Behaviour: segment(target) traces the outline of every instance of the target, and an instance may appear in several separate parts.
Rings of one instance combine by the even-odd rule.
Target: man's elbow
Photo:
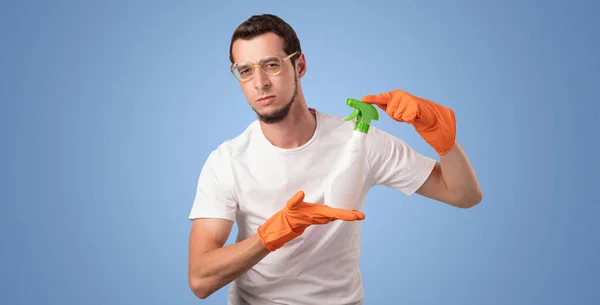
[[[195,278],[189,278],[189,286],[191,290],[194,294],[197,297],[201,299],[205,299],[209,297],[214,291],[210,291],[210,290],[207,286],[202,280]]]
[[[467,193],[462,196],[458,197],[461,198],[455,202],[455,206],[461,208],[466,209],[474,207],[482,201],[482,194],[481,190],[478,189]]]

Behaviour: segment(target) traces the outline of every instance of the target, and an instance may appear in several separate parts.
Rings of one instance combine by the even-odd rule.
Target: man
[[[362,304],[363,296],[361,277],[358,269],[361,221],[366,216],[361,212],[366,194],[373,185],[385,185],[408,195],[415,193],[461,208],[469,208],[481,201],[481,195],[477,181],[467,158],[455,139],[455,124],[453,110],[399,90],[364,96],[363,101],[375,104],[395,120],[413,125],[418,133],[439,153],[440,163],[418,153],[401,140],[371,126],[368,136],[367,172],[364,185],[356,185],[364,190],[362,200],[355,210],[340,210],[322,204],[326,185],[324,181],[352,132],[355,123],[307,107],[300,80],[307,72],[307,64],[295,32],[286,22],[274,15],[251,16],[233,32],[230,48],[231,70],[258,119],[238,136],[223,143],[210,154],[200,173],[196,195],[189,218],[193,220],[189,243],[189,284],[194,294],[203,299],[232,282],[227,304]],[[224,247],[235,220],[239,233],[235,243]]]

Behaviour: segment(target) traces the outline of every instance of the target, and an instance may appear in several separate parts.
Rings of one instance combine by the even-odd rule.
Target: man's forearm
[[[457,201],[462,205],[469,207],[474,205],[480,202],[482,197],[479,185],[472,167],[465,153],[457,141],[452,149],[447,153],[440,156],[441,173],[444,181],[449,191],[455,195]]]
[[[244,273],[270,253],[264,246],[258,235],[256,234],[244,240],[234,244],[204,252],[199,257],[194,260],[198,262],[196,266],[190,266],[190,284],[195,295],[201,298],[205,298],[231,282]]]

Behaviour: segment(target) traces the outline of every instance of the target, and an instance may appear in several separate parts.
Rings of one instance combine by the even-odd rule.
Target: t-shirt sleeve
[[[369,161],[371,177],[373,185],[384,185],[402,192],[407,196],[411,195],[419,189],[427,179],[431,173],[437,161],[419,153],[402,140],[382,130],[372,127],[368,134],[369,142]]]
[[[238,205],[234,195],[231,173],[228,169],[230,164],[222,151],[214,150],[208,157],[201,170],[197,184],[196,192],[195,196],[189,217],[190,221],[196,218],[220,218],[235,221],[236,214]]]

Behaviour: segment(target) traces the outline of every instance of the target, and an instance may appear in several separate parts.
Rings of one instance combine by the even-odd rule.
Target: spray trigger
[[[360,109],[356,108],[355,108],[352,114],[346,118],[345,117],[345,121],[349,121],[353,119],[357,118],[357,120],[360,120],[360,116],[361,112]]]
[[[348,117],[344,120],[348,121],[356,118],[357,120],[355,124],[355,130],[365,133],[367,133],[372,120],[378,120],[379,116],[377,110],[373,105],[356,99],[348,98],[346,102],[347,105],[354,108],[353,113]]]

